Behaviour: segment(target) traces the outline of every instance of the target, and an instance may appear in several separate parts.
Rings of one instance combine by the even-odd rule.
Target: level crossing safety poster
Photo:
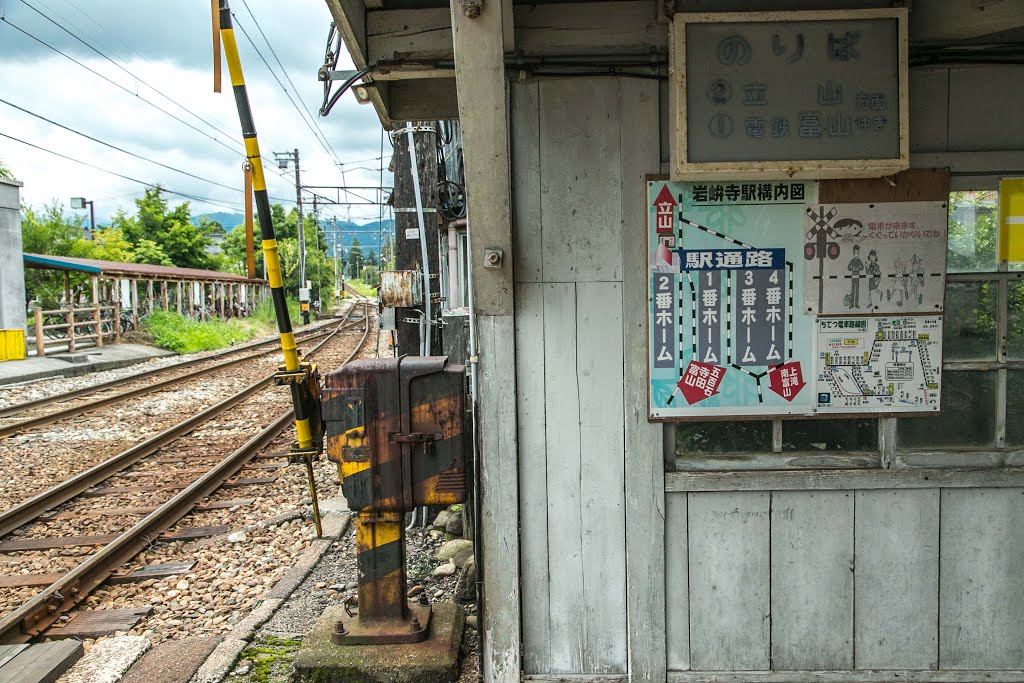
[[[941,362],[941,285],[945,272],[945,224],[931,207],[918,204],[818,205],[815,182],[690,182],[648,181],[648,341],[651,420],[668,420],[851,413],[924,412],[938,410]],[[871,252],[884,264],[884,285],[877,278]]]

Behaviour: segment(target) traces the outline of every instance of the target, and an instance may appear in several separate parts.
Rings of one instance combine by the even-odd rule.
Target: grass
[[[234,345],[254,337],[273,333],[278,328],[272,300],[266,299],[258,305],[250,318],[222,320],[216,318],[206,321],[196,321],[175,312],[156,311],[143,322],[142,328],[152,339],[153,345],[181,354],[185,354],[219,349]],[[294,326],[298,326],[302,320],[298,302],[287,300],[289,316]]]
[[[156,311],[143,322],[143,328],[151,335],[155,346],[182,354],[218,349],[233,345],[251,338],[259,332],[260,328],[237,319],[224,321],[217,319],[201,322],[190,319],[175,312]]]
[[[377,294],[377,287],[359,280],[349,279],[346,281],[346,285],[354,291],[363,296],[372,298],[376,298]]]

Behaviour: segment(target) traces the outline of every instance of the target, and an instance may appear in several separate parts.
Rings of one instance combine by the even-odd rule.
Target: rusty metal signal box
[[[326,376],[321,409],[326,426],[326,448],[329,459],[338,463],[344,494],[351,510],[357,512],[357,546],[359,577],[358,619],[336,625],[332,639],[336,644],[403,643],[423,641],[429,632],[430,604],[410,603],[406,598],[404,513],[420,505],[450,505],[466,499],[467,444],[466,381],[463,366],[447,364],[447,357],[404,357],[355,361]]]

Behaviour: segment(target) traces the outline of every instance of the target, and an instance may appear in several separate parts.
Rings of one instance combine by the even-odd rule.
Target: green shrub
[[[259,332],[259,328],[236,319],[224,321],[217,319],[201,322],[190,319],[175,312],[156,311],[143,322],[143,327],[153,338],[155,346],[179,353],[190,353],[218,349],[233,345],[251,338]]]
[[[277,320],[272,298],[268,297],[257,305],[251,317],[255,321],[272,326],[276,329]],[[293,325],[299,325],[301,322],[301,313],[299,305],[297,301],[290,299],[286,300],[290,319]]]

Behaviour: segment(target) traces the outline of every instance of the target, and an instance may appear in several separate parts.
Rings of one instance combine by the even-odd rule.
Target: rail
[[[244,444],[125,532],[17,608],[0,619],[0,644],[26,643],[57,621],[61,615],[83,600],[126,562],[143,550],[162,532],[171,527],[236,473],[289,424],[294,412],[288,410]],[[145,441],[0,514],[0,535],[4,535],[34,520],[47,511],[71,499],[192,430],[199,424],[219,414],[273,381],[275,375],[268,375],[237,394]],[[349,363],[365,345],[371,331],[369,308],[364,302],[364,331],[361,339],[341,365]],[[324,347],[345,325],[340,322],[333,332],[305,355],[310,357]]]

